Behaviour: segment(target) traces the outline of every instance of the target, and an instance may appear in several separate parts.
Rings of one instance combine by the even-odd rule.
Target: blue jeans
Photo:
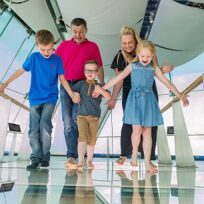
[[[66,153],[67,158],[72,157],[76,159],[78,156],[77,149],[78,133],[77,120],[76,120],[78,108],[78,104],[75,104],[73,103],[71,98],[63,87],[64,86],[60,85],[60,97],[61,101],[62,117],[64,125],[64,132],[65,140],[67,148],[67,155]],[[75,83],[76,82],[69,83],[70,87],[72,87]]]
[[[31,144],[32,153],[30,157],[31,161],[34,162],[49,161],[50,159],[51,136],[53,126],[51,121],[53,110],[54,112],[55,105],[46,103],[44,104],[36,105],[30,107],[30,117],[29,132],[30,146]]]

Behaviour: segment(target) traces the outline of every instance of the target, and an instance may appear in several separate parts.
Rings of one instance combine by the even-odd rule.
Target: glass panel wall
[[[1,12],[0,19],[0,63],[0,82],[4,82],[9,76],[22,66],[22,64],[25,60],[35,48],[35,41],[34,34],[29,31],[28,33],[28,28],[23,25],[19,20],[8,11],[5,10],[4,12]],[[14,81],[9,86],[5,91],[5,93],[20,102],[28,106],[28,102],[26,98],[26,93],[28,92],[29,86],[30,77],[28,73],[25,73],[24,75]],[[12,103],[9,115],[9,122],[14,123],[20,124],[22,132],[24,131],[26,123],[27,123],[28,117],[29,112],[21,109],[21,108],[13,104]],[[5,150],[9,150],[13,137],[8,133],[7,138],[6,146]],[[21,140],[20,135],[17,139],[17,143],[16,147],[18,150]]]

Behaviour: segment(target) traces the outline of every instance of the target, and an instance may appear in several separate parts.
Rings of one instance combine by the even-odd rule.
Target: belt
[[[134,91],[136,97],[145,96],[147,94],[151,93],[152,92],[151,89],[140,88],[136,88]]]

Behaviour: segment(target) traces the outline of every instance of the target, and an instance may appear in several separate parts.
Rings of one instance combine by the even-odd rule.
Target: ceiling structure
[[[114,56],[120,47],[119,36],[120,29],[124,25],[133,26],[143,39],[146,38],[153,41],[157,46],[157,51],[160,64],[167,61],[176,65],[180,65],[190,60],[203,52],[204,48],[204,40],[203,42],[204,30],[203,22],[204,16],[204,9],[203,11],[204,0],[193,0],[189,1],[183,0],[110,0],[85,0],[87,1],[79,0],[4,0],[5,3],[35,32],[39,29],[45,28],[51,30],[54,34],[55,38],[58,43],[62,40],[70,37],[70,21],[76,17],[82,17],[86,19],[88,23],[88,38],[98,43],[100,47],[105,67],[109,67]],[[105,69],[108,76],[109,74],[108,69]]]

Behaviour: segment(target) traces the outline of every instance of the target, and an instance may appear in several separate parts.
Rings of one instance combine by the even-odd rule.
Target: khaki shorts
[[[86,141],[88,145],[95,145],[96,143],[97,132],[98,130],[99,119],[98,117],[90,116],[84,116],[80,115],[77,117],[77,121],[79,134],[78,142]]]

